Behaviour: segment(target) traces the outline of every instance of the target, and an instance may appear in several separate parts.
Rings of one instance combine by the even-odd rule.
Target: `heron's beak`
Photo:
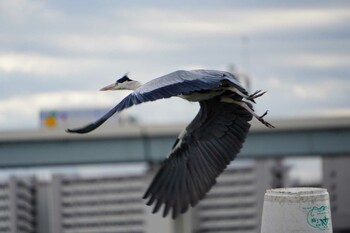
[[[114,90],[114,87],[117,85],[114,83],[109,85],[108,85],[100,89],[100,91],[103,91]]]

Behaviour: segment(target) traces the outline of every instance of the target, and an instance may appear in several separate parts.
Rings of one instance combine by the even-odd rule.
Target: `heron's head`
[[[133,80],[131,80],[128,76],[128,74],[126,74],[121,78],[119,79],[114,83],[106,86],[101,89],[100,90],[100,91],[117,90],[134,90],[141,86],[141,83],[137,81]]]

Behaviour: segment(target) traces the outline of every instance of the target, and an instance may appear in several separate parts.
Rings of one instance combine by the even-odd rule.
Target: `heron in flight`
[[[254,111],[251,103],[255,103],[255,98],[262,96],[265,92],[258,91],[249,95],[233,74],[224,71],[210,70],[193,70],[189,71],[179,70],[152,80],[144,84],[130,79],[127,74],[112,84],[101,89],[102,91],[113,90],[134,90],[111,110],[95,122],[79,129],[68,129],[67,132],[74,133],[87,133],[97,128],[114,114],[135,105],[150,101],[177,96],[189,101],[199,102],[200,106],[199,112],[189,125],[180,133],[169,154],[161,166],[143,197],[148,200],[147,205],[154,205],[153,213],[158,212],[163,205],[163,217],[166,217],[171,210],[173,219],[180,214],[186,212],[189,206],[195,206],[205,195],[216,182],[216,178],[237,155],[241,148],[250,127],[249,121],[254,117],[269,128],[275,127],[263,119],[267,111],[260,117]]]

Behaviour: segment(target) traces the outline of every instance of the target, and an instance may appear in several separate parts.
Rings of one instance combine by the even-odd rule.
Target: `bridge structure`
[[[69,134],[62,130],[23,131],[5,132],[0,133],[0,167],[15,167],[61,165],[99,163],[138,162],[157,162],[166,158],[178,134],[186,126],[182,125],[166,126],[139,126],[131,125],[126,127],[102,128],[85,135]],[[310,118],[306,119],[295,119],[273,120],[276,129],[266,128],[258,122],[252,121],[252,127],[241,152],[239,156],[245,158],[281,157],[290,156],[346,156],[350,155],[350,118]]]

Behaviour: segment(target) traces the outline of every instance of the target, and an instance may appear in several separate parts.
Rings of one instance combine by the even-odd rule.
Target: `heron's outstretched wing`
[[[218,88],[222,85],[221,81],[226,80],[231,83],[231,79],[223,73],[214,74],[208,73],[197,73],[200,71],[177,71],[153,80],[141,86],[126,97],[118,104],[106,114],[96,121],[84,127],[76,129],[68,129],[67,132],[76,133],[87,133],[95,129],[101,125],[114,114],[132,106],[146,102],[176,96],[183,94],[188,94],[192,92],[210,90]],[[232,85],[236,85],[234,82]]]
[[[216,183],[216,178],[236,156],[240,150],[250,127],[249,121],[252,119],[252,115],[246,110],[234,104],[223,103],[216,100],[200,101],[201,109],[195,118],[187,128],[185,134],[180,137],[175,145],[169,156],[164,162],[144,195],[144,199],[149,199],[147,204],[151,205],[155,202],[154,213],[158,211],[163,204],[164,208],[163,216],[167,215],[172,208],[172,218],[176,218],[179,213],[183,213],[188,209],[189,205],[194,206],[210,189]]]

